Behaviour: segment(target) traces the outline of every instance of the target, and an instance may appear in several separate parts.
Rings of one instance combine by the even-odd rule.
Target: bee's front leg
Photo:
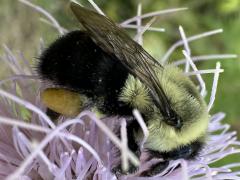
[[[169,161],[162,161],[164,162],[160,162],[151,166],[148,170],[144,171],[139,175],[145,177],[150,177],[156,175],[160,173],[168,167],[169,163]]]

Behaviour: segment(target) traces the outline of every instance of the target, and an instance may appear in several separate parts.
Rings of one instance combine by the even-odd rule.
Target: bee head
[[[119,99],[131,105],[133,108],[137,108],[144,116],[149,132],[149,137],[146,146],[150,149],[165,152],[186,146],[200,139],[204,139],[206,134],[206,128],[207,130],[209,116],[207,111],[207,107],[193,82],[187,77],[179,69],[169,65],[169,66],[164,67],[164,70],[158,71],[156,73],[162,89],[164,91],[169,107],[165,107],[164,103],[160,102],[155,102],[155,98],[151,94],[151,89],[146,86],[138,79],[131,76],[128,78]]]

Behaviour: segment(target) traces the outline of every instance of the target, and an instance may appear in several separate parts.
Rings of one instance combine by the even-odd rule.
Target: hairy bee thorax
[[[158,151],[165,152],[190,144],[195,141],[201,139],[201,143],[205,137],[209,117],[205,103],[203,99],[200,95],[196,87],[190,79],[184,75],[182,71],[179,68],[168,65],[161,69],[156,69],[157,77],[173,109],[182,120],[182,127],[179,129],[166,123],[162,115],[153,102],[148,88],[137,79],[130,75],[129,76],[120,94],[119,100],[129,104],[131,107],[136,108],[144,115],[149,131],[149,136],[145,146],[150,149]],[[136,137],[141,137],[140,132]]]

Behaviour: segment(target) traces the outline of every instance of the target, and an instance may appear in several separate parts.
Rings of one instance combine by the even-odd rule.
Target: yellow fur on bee
[[[81,109],[84,104],[87,100],[88,99],[84,96],[72,91],[61,88],[48,88],[41,93],[41,97],[43,104],[49,108],[50,109],[56,112],[69,117],[74,117],[78,115],[81,111]]]

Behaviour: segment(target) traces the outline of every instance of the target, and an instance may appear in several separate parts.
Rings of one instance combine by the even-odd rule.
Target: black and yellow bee
[[[85,29],[84,31],[73,31],[61,37],[52,44],[42,53],[38,67],[38,72],[43,79],[49,80],[60,87],[46,89],[42,94],[42,100],[49,109],[66,116],[75,116],[84,109],[88,109],[93,107],[103,114],[108,115],[132,116],[132,109],[135,108],[139,110],[143,116],[149,131],[149,136],[144,146],[153,157],[162,157],[165,161],[145,174],[150,175],[165,168],[167,163],[171,160],[182,158],[185,159],[192,159],[197,155],[203,146],[207,129],[209,117],[206,105],[194,84],[189,78],[185,76],[181,70],[171,65],[163,66],[144,50],[143,47],[130,38],[121,28],[108,18],[95,12],[82,7],[72,2],[71,7],[72,11]],[[127,126],[129,147],[134,152],[138,150],[142,135],[139,125],[135,121],[131,121]]]

